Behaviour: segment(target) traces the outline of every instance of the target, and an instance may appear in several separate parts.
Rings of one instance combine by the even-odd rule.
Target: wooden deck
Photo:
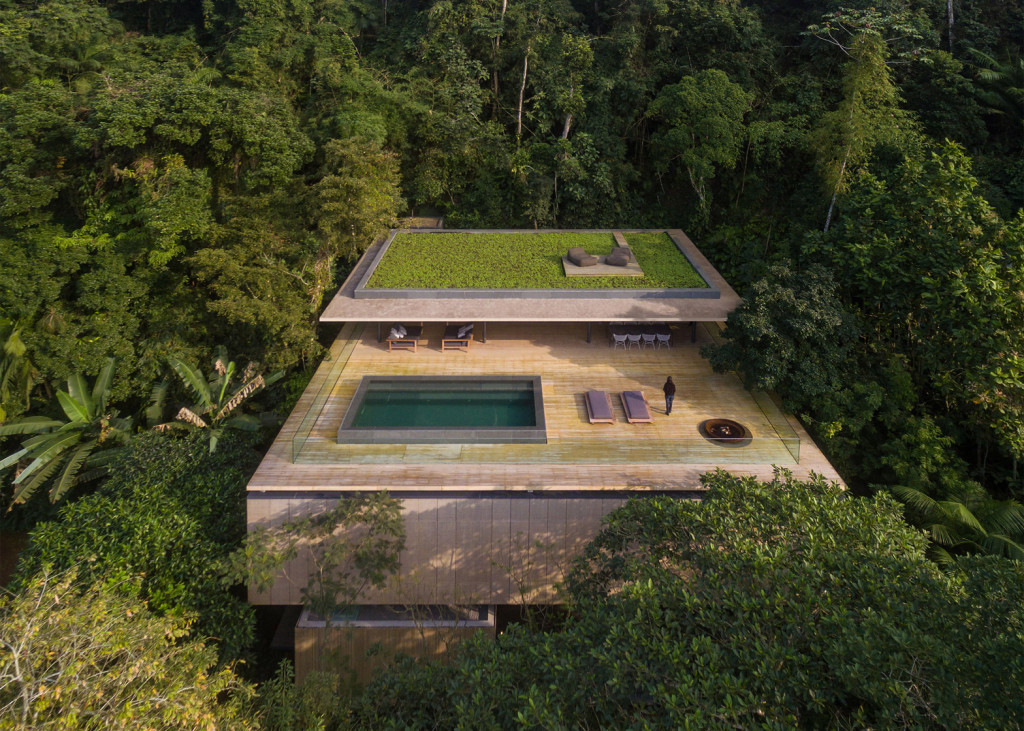
[[[773,464],[787,467],[800,477],[814,471],[834,480],[840,478],[796,421],[745,390],[736,375],[714,373],[699,355],[699,346],[710,339],[707,331],[699,326],[697,344],[689,343],[689,327],[678,330],[671,348],[626,351],[609,347],[601,327],[594,327],[593,343],[587,344],[585,324],[489,323],[487,343],[476,341],[468,351],[441,350],[442,324],[427,324],[417,350],[388,352],[387,344],[376,342],[376,326],[348,323],[251,481],[249,491],[350,491],[388,489],[394,492],[432,490],[588,491],[599,490],[698,490],[700,474],[720,466],[734,473],[771,477]],[[549,444],[449,445],[337,445],[335,435],[361,377],[371,375],[539,375],[542,379]],[[728,418],[746,425],[755,437],[748,447],[730,448],[709,443],[697,433],[698,423],[709,418]],[[651,403],[654,420],[651,424],[627,424],[618,393],[641,389]],[[616,419],[614,424],[589,424],[583,395],[590,389],[609,391]],[[678,386],[672,416],[665,416],[661,386],[670,374]]]

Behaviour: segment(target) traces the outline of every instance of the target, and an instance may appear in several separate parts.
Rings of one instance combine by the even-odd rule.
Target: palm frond
[[[165,380],[155,385],[151,391],[150,398],[150,403],[144,413],[147,425],[154,427],[160,423],[162,419],[169,383]]]
[[[96,443],[89,443],[81,446],[73,452],[67,461],[60,478],[50,492],[50,498],[51,502],[57,502],[76,481],[77,476],[82,466],[88,458]]]
[[[198,428],[207,428],[208,424],[198,415],[194,412],[186,407],[182,407],[176,415],[174,419],[189,424]]]
[[[178,375],[186,386],[194,392],[198,397],[202,405],[207,406],[212,403],[212,398],[210,386],[205,377],[199,370],[192,366],[177,358],[172,356],[167,359],[172,368]]]
[[[0,460],[0,472],[8,468],[18,462],[21,458],[27,454],[29,450],[23,448],[13,453],[2,460]]]
[[[92,413],[87,404],[82,402],[76,397],[62,391],[57,391],[57,399],[68,418],[72,422],[86,422],[92,420]]]
[[[933,542],[939,545],[952,547],[961,543],[961,537],[953,531],[950,527],[940,523],[931,524],[927,529]]]
[[[269,387],[283,378],[285,374],[285,370],[279,370],[274,373],[269,375],[265,377],[265,382],[264,386]]]
[[[12,497],[12,508],[14,503],[22,503],[28,500],[35,492],[55,471],[60,464],[60,460],[51,460],[30,480],[17,486]]]
[[[95,405],[89,392],[84,376],[79,371],[68,378],[68,392],[72,398],[80,404],[85,410],[88,418],[95,412]],[[69,418],[75,418],[69,414]]]
[[[56,440],[62,439],[70,432],[79,433],[79,430],[68,430],[62,429],[52,432],[47,432],[30,437],[22,442],[22,447],[28,450],[30,455],[34,457],[46,450],[47,446]]]
[[[939,505],[945,515],[959,523],[974,530],[984,535],[987,532],[981,523],[968,507],[962,502],[954,500],[940,501]]]
[[[1024,507],[1014,499],[1004,501],[990,500],[986,506],[990,512],[985,517],[985,521],[993,530],[1013,535],[1024,536]]]
[[[956,560],[946,549],[933,542],[926,551],[926,556],[941,567],[947,570],[953,568],[956,564]]]
[[[108,357],[104,366],[95,380],[92,395],[92,402],[97,414],[102,414],[105,409],[107,400],[112,384],[116,360],[112,357]]]
[[[909,507],[925,515],[934,515],[938,510],[938,505],[935,500],[921,491],[907,486],[897,485],[889,486],[890,490],[898,499]]]
[[[263,377],[258,375],[254,379],[238,390],[224,406],[218,411],[217,418],[221,419],[227,416],[245,400],[251,395],[264,387],[265,383]]]
[[[999,534],[990,534],[980,541],[986,552],[998,556],[1003,556],[1018,561],[1024,561],[1024,546],[1005,535]]]
[[[53,461],[65,450],[80,440],[81,435],[77,433],[71,433],[63,436],[50,442],[44,451],[35,456],[35,458],[17,477],[14,481],[15,486],[20,484],[34,473],[45,465]]]
[[[29,434],[51,429],[62,426],[65,422],[55,420],[47,417],[37,416],[31,416],[18,419],[0,426],[0,437]]]

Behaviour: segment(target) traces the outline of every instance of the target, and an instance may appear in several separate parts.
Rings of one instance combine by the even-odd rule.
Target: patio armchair
[[[442,351],[449,349],[455,349],[459,348],[468,350],[473,337],[473,324],[467,324],[461,325],[447,325],[442,338]]]
[[[418,325],[397,325],[393,326],[387,339],[389,353],[394,349],[404,349],[416,352],[418,342],[422,335],[423,327]]]

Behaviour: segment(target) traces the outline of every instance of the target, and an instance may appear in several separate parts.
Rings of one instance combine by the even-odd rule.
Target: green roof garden
[[[707,289],[708,285],[669,235],[664,232],[622,232],[644,274],[642,277],[601,276],[566,277],[561,260],[570,247],[578,246],[597,256],[608,255],[616,244],[614,233],[610,232],[507,233],[436,232],[424,233],[397,233],[364,287],[371,289]]]

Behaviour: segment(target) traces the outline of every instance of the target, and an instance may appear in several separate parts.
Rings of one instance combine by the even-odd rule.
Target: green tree
[[[218,667],[216,653],[200,640],[189,638],[188,623],[179,619],[155,617],[140,601],[128,598],[102,582],[83,589],[74,571],[59,573],[44,571],[22,587],[21,593],[0,595],[0,728],[22,731],[33,729],[122,729],[153,728],[182,729],[234,729],[255,727],[247,706],[254,689],[238,677],[230,665]]]
[[[851,190],[843,219],[828,237],[808,239],[807,254],[829,265],[870,332],[906,356],[923,398],[977,431],[983,442],[996,445],[1009,457],[1024,459],[1024,337],[1019,324],[1024,320],[1024,304],[1019,295],[1024,289],[1024,213],[1003,222],[980,193],[969,159],[959,145],[947,143],[922,158],[904,161],[886,178],[864,175]]]
[[[823,266],[816,265],[800,271],[789,265],[776,265],[769,269],[767,275],[753,284],[740,307],[730,315],[722,343],[705,346],[702,353],[717,372],[735,371],[742,377],[747,388],[755,390],[777,391],[791,410],[808,414],[820,409],[825,401],[836,399],[852,385],[849,377],[851,363],[859,335],[856,321],[837,296],[837,286],[833,277]]]
[[[57,399],[66,417],[66,421],[40,416],[30,416],[12,420],[0,426],[0,436],[34,434],[22,442],[22,447],[0,461],[0,472],[23,465],[12,481],[14,488],[13,503],[24,503],[41,486],[50,481],[49,501],[56,503],[76,484],[103,476],[109,464],[130,436],[131,420],[118,417],[118,410],[110,407],[108,403],[115,365],[111,357],[89,390],[83,376],[77,373],[68,380],[68,391],[57,391]]]
[[[818,477],[803,483],[782,472],[765,484],[719,472],[705,476],[706,498],[698,501],[660,497],[633,500],[609,515],[568,576],[566,590],[574,612],[564,628],[547,632],[514,627],[496,639],[465,643],[452,665],[406,662],[377,677],[358,702],[354,719],[358,728],[482,728],[535,727],[654,728],[841,727],[990,728],[1016,725],[1024,706],[1016,688],[1023,676],[1024,567],[998,558],[963,559],[948,576],[925,557],[925,537],[904,523],[899,504],[886,495],[858,500]]]
[[[354,604],[364,590],[370,587],[381,589],[398,570],[400,555],[405,545],[405,532],[400,503],[384,491],[364,496],[343,498],[331,509],[268,528],[259,528],[248,532],[244,546],[230,556],[226,570],[227,580],[252,585],[260,591],[267,591],[278,577],[282,567],[303,551],[308,558],[309,572],[302,589],[304,604],[320,616],[330,619],[337,610]]]
[[[666,128],[652,135],[657,165],[661,172],[668,172],[678,163],[685,169],[689,182],[697,196],[702,217],[706,220],[710,213],[710,199],[706,185],[719,168],[729,169],[734,166],[741,150],[744,134],[743,118],[750,106],[751,96],[722,71],[711,69],[682,78],[679,83],[663,87],[648,109],[649,116],[665,120]]]
[[[1024,506],[1012,499],[996,499],[977,482],[966,478],[966,464],[956,455],[953,437],[945,436],[932,419],[911,417],[902,425],[902,434],[881,447],[881,462],[891,470],[886,488],[907,505],[909,521],[925,530],[933,543],[928,554],[941,565],[953,564],[953,556],[965,554],[989,554],[1024,561]]]
[[[817,154],[825,186],[830,198],[824,231],[830,228],[838,195],[847,189],[850,176],[869,160],[876,146],[908,135],[900,128],[909,125],[909,119],[899,109],[899,93],[886,64],[887,50],[884,40],[874,31],[865,31],[854,36],[848,48],[840,46],[850,58],[845,68],[843,80],[843,99],[835,110],[823,116],[811,137],[811,144]]]
[[[986,113],[1005,117],[1009,127],[1019,133],[1024,132],[1024,55],[1019,54],[1001,61],[976,49],[969,49],[969,54],[977,61],[976,71],[981,88],[977,93],[978,100],[985,105]]]
[[[22,588],[47,566],[59,571],[77,567],[77,578],[84,585],[111,585],[146,602],[150,611],[189,620],[200,637],[212,638],[224,659],[242,658],[252,643],[254,628],[253,608],[222,583],[216,567],[240,544],[244,536],[245,485],[261,457],[244,435],[232,434],[224,438],[216,454],[209,454],[205,433],[198,431],[172,435],[149,432],[138,435],[110,466],[110,477],[95,493],[63,506],[56,518],[35,525],[19,563],[14,586]]]

